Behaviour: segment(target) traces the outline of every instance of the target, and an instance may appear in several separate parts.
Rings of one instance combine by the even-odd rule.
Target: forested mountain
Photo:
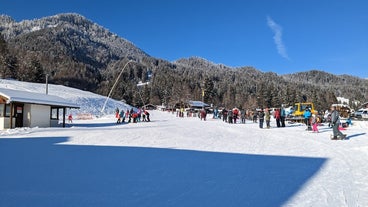
[[[199,57],[185,58],[172,62],[151,57],[129,41],[119,37],[106,29],[77,14],[61,14],[39,19],[16,22],[9,16],[0,16],[0,76],[4,78],[12,78],[24,81],[39,82],[44,82],[47,73],[50,82],[61,84],[95,92],[104,95],[108,94],[122,68],[126,67],[112,95],[116,99],[124,99],[128,103],[134,105],[141,105],[146,103],[175,105],[191,100],[202,100],[202,88],[205,92],[204,100],[217,106],[249,108],[264,107],[277,107],[283,104],[291,104],[301,101],[313,101],[318,109],[327,109],[331,103],[337,103],[336,96],[342,96],[353,100],[366,101],[367,95],[367,80],[349,76],[338,76],[318,71],[312,71],[281,76],[274,73],[264,73],[252,67],[231,68],[221,64],[216,64]],[[138,88],[136,83],[150,81],[149,85]],[[135,62],[128,63],[129,59]]]
[[[368,79],[363,79],[348,75],[339,75],[339,76],[328,73],[321,71],[315,70],[311,70],[311,71],[292,74],[282,76],[288,81],[298,83],[306,83],[312,85],[332,91],[336,96],[348,98],[351,103],[346,103],[355,107],[359,105],[352,102],[356,100],[363,102],[367,100],[368,94]]]
[[[7,16],[0,16],[0,30],[7,42],[9,52],[19,59],[17,67],[20,71],[15,78],[22,80],[28,80],[35,81],[30,77],[31,69],[42,65],[43,70],[51,75],[52,79],[55,83],[65,84],[75,87],[87,90],[97,90],[99,84],[102,79],[100,72],[105,69],[110,62],[118,60],[124,57],[133,57],[138,58],[148,56],[143,51],[136,47],[130,42],[110,32],[106,29],[77,14],[62,14],[39,19],[16,22]]]

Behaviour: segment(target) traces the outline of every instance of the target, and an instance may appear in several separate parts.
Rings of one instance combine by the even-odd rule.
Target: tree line
[[[67,46],[56,46],[61,43],[46,42],[42,43],[44,49],[40,49],[40,44],[32,43],[21,47],[13,39],[10,45],[0,34],[0,77],[5,78],[11,78],[17,80],[44,83],[46,74],[50,74],[50,83],[60,84],[94,92],[103,95],[107,95],[124,64],[131,59],[135,60],[133,64],[128,64],[112,96],[118,100],[123,100],[134,106],[140,106],[148,103],[155,104],[164,104],[172,106],[192,100],[202,100],[215,106],[230,108],[234,107],[252,109],[270,107],[279,107],[283,104],[292,105],[297,102],[313,102],[318,110],[328,109],[330,105],[337,102],[336,96],[342,96],[364,102],[367,95],[367,81],[352,77],[342,77],[316,71],[285,76],[280,76],[274,73],[264,73],[252,67],[246,67],[232,68],[221,65],[214,64],[200,58],[189,58],[172,62],[147,56],[130,56],[123,58],[118,58],[114,56],[109,57],[100,53],[90,54],[77,48],[66,50]],[[150,84],[140,87],[136,86],[139,81],[145,82],[149,80]],[[351,79],[356,86],[351,86]],[[149,73],[153,73],[152,77],[148,77]],[[25,41],[17,39],[23,44]],[[92,57],[105,57],[97,59]],[[204,90],[204,97],[201,96]]]

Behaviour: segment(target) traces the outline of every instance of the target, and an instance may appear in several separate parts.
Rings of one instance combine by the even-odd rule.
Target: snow
[[[109,99],[106,106],[104,112],[100,113],[106,99],[106,97],[89,92],[60,85],[48,84],[48,95],[58,96],[67,100],[71,103],[80,106],[80,109],[71,109],[70,113],[74,115],[88,113],[96,116],[100,116],[104,114],[109,114],[114,113],[116,108],[126,110],[132,107],[122,102],[113,99]],[[41,93],[45,93],[46,89],[46,85],[44,84],[24,82],[14,80],[10,80],[0,79],[0,89],[6,89],[21,90],[30,92]]]
[[[41,30],[41,27],[40,26],[36,26],[32,28],[31,27],[31,32],[33,32]]]
[[[350,103],[349,99],[342,97],[336,97],[338,101],[339,102],[343,104],[349,104]]]
[[[320,133],[307,132],[302,124],[289,124],[284,128],[275,128],[275,121],[271,122],[272,129],[260,129],[257,124],[247,120],[246,124],[228,124],[210,117],[205,121],[201,121],[197,118],[179,118],[174,114],[158,111],[150,111],[152,122],[115,124],[116,120],[112,114],[90,120],[76,120],[66,128],[24,128],[0,131],[0,206],[323,206],[368,206],[368,135],[368,121],[353,121],[353,126],[344,131],[351,139],[334,141],[330,139],[331,129],[326,126],[319,126]],[[93,94],[81,93],[80,98],[87,98]],[[53,90],[64,89],[58,87]]]
[[[16,90],[1,88],[0,91],[0,95],[7,98],[9,102],[20,102],[27,103],[40,104],[44,104],[52,106],[60,106],[71,107],[80,108],[75,104],[70,104],[70,102],[58,96],[48,95],[47,95],[43,93],[37,93],[20,90]]]

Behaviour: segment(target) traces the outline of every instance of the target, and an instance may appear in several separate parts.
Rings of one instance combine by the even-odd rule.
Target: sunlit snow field
[[[158,111],[150,111],[152,122],[117,124],[113,114],[115,107],[128,110],[129,106],[113,100],[108,101],[105,114],[99,112],[105,100],[103,96],[61,86],[51,85],[49,89],[51,95],[59,95],[75,103],[81,104],[81,110],[71,112],[98,114],[91,120],[75,120],[65,128],[20,128],[0,131],[0,206],[133,206],[310,206],[368,206],[368,122],[360,121],[353,121],[353,126],[344,131],[350,140],[330,140],[331,129],[326,126],[319,126],[320,133],[307,132],[302,124],[289,124],[284,128],[276,128],[273,120],[271,129],[260,129],[258,125],[249,121],[245,124],[228,124],[208,116],[208,121],[201,121],[197,118],[179,118],[174,114]],[[43,92],[45,85],[4,80],[0,80],[0,89],[5,88]]]

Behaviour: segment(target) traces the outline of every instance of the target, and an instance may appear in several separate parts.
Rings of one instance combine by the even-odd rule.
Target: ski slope
[[[334,141],[329,138],[332,130],[326,126],[319,127],[320,133],[305,132],[305,126],[298,124],[288,125],[284,128],[275,128],[275,121],[271,122],[272,129],[259,129],[258,125],[249,121],[245,124],[229,124],[210,118],[206,121],[201,121],[197,118],[179,118],[169,112],[151,111],[151,122],[116,125],[114,115],[106,115],[92,120],[76,120],[65,128],[22,128],[0,131],[0,206],[133,206],[288,206],[368,206],[368,123],[355,121],[353,126],[344,131],[351,139]],[[89,100],[83,110],[89,113],[94,112],[97,97],[104,101],[103,97],[91,93],[60,86],[50,86],[50,93],[58,94],[72,101]],[[42,85],[0,80],[0,87],[37,91],[42,89]],[[110,106],[111,114],[116,106]]]
[[[132,107],[120,101],[109,99],[103,112],[101,112],[105,101],[106,101],[106,97],[90,92],[68,87],[62,85],[48,84],[48,94],[51,95],[59,96],[70,101],[72,103],[80,105],[80,109],[72,109],[68,112],[74,115],[87,113],[96,116],[100,116],[106,114],[110,114],[114,113],[116,108],[122,109],[126,110]],[[46,84],[24,82],[13,80],[0,79],[0,91],[2,87],[3,88],[33,92],[38,93],[46,93]]]

